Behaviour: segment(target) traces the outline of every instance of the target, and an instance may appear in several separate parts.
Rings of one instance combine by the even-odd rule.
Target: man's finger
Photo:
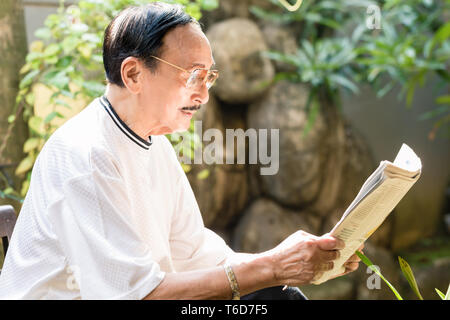
[[[320,264],[318,270],[323,272],[324,271],[328,271],[333,269],[334,265],[334,263],[332,262],[328,262],[326,263]]]
[[[318,239],[319,248],[323,250],[340,250],[344,249],[345,246],[345,242],[339,238],[328,235],[324,235]]]
[[[359,265],[359,263],[357,262],[353,262],[351,263],[347,263],[343,266],[345,266],[345,273],[349,273],[354,271],[358,269]]]
[[[359,262],[362,260],[355,254],[351,256],[347,259],[346,263],[353,262]]]
[[[320,250],[320,256],[322,260],[327,261],[332,261],[338,259],[340,256],[340,251],[336,250]]]

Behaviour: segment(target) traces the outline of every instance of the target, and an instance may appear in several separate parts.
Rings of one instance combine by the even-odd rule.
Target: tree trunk
[[[8,117],[14,112],[15,100],[19,86],[19,71],[24,64],[27,51],[27,46],[25,26],[23,5],[21,0],[1,0],[0,3],[0,108],[0,145],[7,134],[8,128]],[[16,190],[20,190],[21,182],[21,178],[13,176],[15,167],[10,167],[5,169],[5,165],[18,164],[24,156],[23,151],[23,145],[27,137],[28,133],[27,127],[20,115],[9,137],[6,147],[0,156],[0,188],[4,189],[6,185],[5,180],[5,174]],[[20,206],[18,202],[11,199],[4,199],[0,198],[0,204],[10,204],[14,206],[17,212]]]

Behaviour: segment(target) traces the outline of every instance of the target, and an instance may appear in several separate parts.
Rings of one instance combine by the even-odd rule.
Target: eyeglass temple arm
[[[157,60],[167,64],[180,70],[185,72],[190,73],[189,71],[180,67],[169,62],[157,57],[152,55],[153,56],[149,56]]]

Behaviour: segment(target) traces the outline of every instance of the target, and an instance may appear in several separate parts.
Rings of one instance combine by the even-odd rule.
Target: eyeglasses
[[[186,88],[200,88],[204,83],[209,90],[217,79],[219,75],[219,70],[212,70],[204,68],[199,68],[192,71],[189,71],[185,69],[171,63],[155,56],[150,56],[153,58],[164,63],[165,63],[182,71],[189,73],[190,75],[186,83]]]

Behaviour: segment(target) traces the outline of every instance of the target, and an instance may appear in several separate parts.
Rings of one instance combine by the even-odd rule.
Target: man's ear
[[[141,88],[142,82],[142,69],[141,71],[142,66],[141,62],[135,57],[128,57],[124,59],[121,65],[121,74],[122,80],[126,88],[131,92],[135,94],[139,92]]]

